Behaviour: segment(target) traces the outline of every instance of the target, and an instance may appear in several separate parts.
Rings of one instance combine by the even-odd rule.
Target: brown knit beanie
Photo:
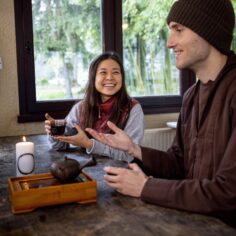
[[[179,23],[189,28],[199,35],[207,41],[214,47],[227,56],[230,52],[230,49],[233,36],[233,32],[235,23],[235,17],[233,8],[232,4],[230,0],[178,0],[174,2],[167,18],[167,22],[168,24],[172,21]]]

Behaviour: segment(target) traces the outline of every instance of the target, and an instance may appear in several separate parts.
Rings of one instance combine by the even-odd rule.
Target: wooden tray
[[[30,176],[12,177],[8,178],[8,182],[9,196],[11,204],[11,209],[14,214],[28,212],[32,211],[36,208],[44,206],[54,205],[75,202],[82,204],[96,202],[96,182],[88,175],[83,171],[73,183],[67,183],[63,184],[56,179],[49,173],[29,175]]]

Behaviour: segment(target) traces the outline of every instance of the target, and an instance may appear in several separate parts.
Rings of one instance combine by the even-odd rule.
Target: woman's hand
[[[111,167],[109,166],[104,168],[106,175],[104,175],[104,179],[108,186],[112,187],[113,188],[120,193],[131,196],[136,197],[140,197],[144,186],[148,178],[142,171],[138,166],[137,164],[133,163],[134,164],[129,164],[129,169],[115,167]]]
[[[93,129],[89,128],[86,128],[86,131],[89,133],[96,139],[100,142],[109,146],[115,148],[128,152],[129,154],[138,158],[141,159],[141,150],[139,146],[133,142],[129,136],[122,130],[119,128],[113,123],[109,121],[108,120],[107,124],[109,128],[113,131],[114,131],[114,134],[109,134],[99,133]]]
[[[54,120],[47,112],[45,115],[46,120],[45,121],[45,127],[44,125],[46,133],[50,135],[51,133],[51,124],[53,120],[54,122]]]
[[[89,139],[86,134],[81,128],[79,125],[75,125],[76,130],[77,128],[78,133],[76,135],[68,136],[59,136],[53,137],[56,139],[62,142],[68,143],[73,145],[82,147],[90,149],[92,148],[93,144],[92,140]]]

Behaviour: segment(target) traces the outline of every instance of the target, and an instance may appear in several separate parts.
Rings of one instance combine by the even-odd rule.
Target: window
[[[168,35],[168,27],[166,23],[166,18],[173,1],[164,1],[160,0],[138,1],[122,0],[123,20],[122,26],[123,32],[123,46],[124,64],[126,67],[126,76],[128,88],[132,96],[178,95],[180,94],[179,79],[179,74],[177,69],[175,66],[174,56],[171,50],[166,47],[166,43]],[[133,89],[134,85],[138,88]]]
[[[50,112],[53,117],[64,117],[76,101],[82,97],[84,87],[87,77],[87,70],[91,59],[102,51],[111,50],[117,51],[123,58],[126,70],[127,86],[130,94],[139,100],[146,114],[152,114],[164,112],[178,112],[180,108],[183,94],[189,86],[193,84],[195,80],[194,74],[187,70],[179,73],[171,63],[172,55],[166,52],[165,42],[166,32],[164,19],[166,15],[162,16],[162,28],[160,24],[156,27],[154,18],[148,22],[151,27],[147,27],[141,22],[147,22],[146,14],[157,14],[158,11],[152,12],[151,1],[141,1],[137,4],[129,0],[64,0],[60,1],[52,0],[15,0],[15,13],[18,71],[20,110],[18,122],[43,121],[45,112]],[[133,12],[135,6],[141,12]],[[167,10],[169,3],[174,1],[168,0],[166,6]],[[165,68],[165,66],[168,59],[169,66]],[[138,27],[147,31],[141,32]],[[143,17],[138,21],[138,17]],[[136,25],[132,25],[135,21]]]
[[[33,31],[34,45],[35,82],[36,92],[36,101],[74,99],[82,98],[87,80],[87,71],[91,60],[102,51],[101,42],[100,15],[100,0],[81,1],[75,0],[53,1],[32,0]]]

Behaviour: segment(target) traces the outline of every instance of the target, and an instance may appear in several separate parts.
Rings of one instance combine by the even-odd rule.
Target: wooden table
[[[228,226],[217,219],[201,215],[188,213],[160,207],[146,203],[138,199],[121,195],[104,184],[103,177],[104,173],[103,169],[104,165],[125,166],[124,163],[101,157],[97,157],[98,165],[86,168],[86,172],[97,181],[97,203],[82,205],[75,203],[39,208],[29,213],[13,215],[10,209],[10,204],[8,196],[7,181],[8,177],[15,176],[15,143],[20,142],[20,137],[7,137],[5,138],[0,138],[0,235],[4,236],[7,235],[38,235],[52,236],[69,235],[73,236],[106,235],[112,236],[123,235],[135,236],[140,235],[145,236],[154,235],[167,236],[178,235],[189,235],[193,236],[198,235],[204,236],[205,235],[219,236],[226,235],[236,235],[236,230]],[[77,150],[73,150],[65,152],[50,151],[46,135],[36,135],[27,137],[29,141],[35,142],[36,152],[36,169],[35,173],[44,173],[48,172],[50,166],[53,161],[60,160],[66,155],[82,162],[86,161],[88,157]]]

